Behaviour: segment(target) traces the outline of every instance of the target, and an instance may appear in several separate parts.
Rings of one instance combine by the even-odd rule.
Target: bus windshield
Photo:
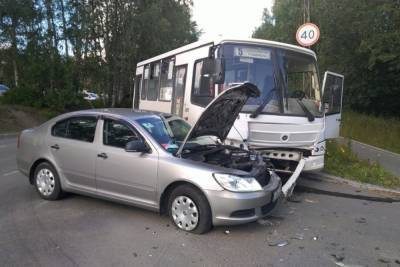
[[[315,116],[322,116],[320,105],[321,100],[319,84],[315,59],[310,55],[285,49],[254,45],[232,44],[225,44],[222,48],[222,56],[225,62],[225,79],[223,87],[225,89],[239,83],[247,81],[255,84],[260,89],[261,93],[260,97],[249,99],[241,112],[253,113],[260,105],[264,106],[261,113],[268,114],[288,114],[300,116],[305,116],[308,111]]]

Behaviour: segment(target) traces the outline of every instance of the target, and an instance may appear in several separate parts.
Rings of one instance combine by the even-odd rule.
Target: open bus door
[[[134,85],[134,94],[133,105],[134,109],[138,109],[139,107],[140,93],[141,89],[141,85],[142,75],[137,75],[135,76]]]
[[[343,93],[344,76],[339,74],[327,71],[325,72],[322,89],[323,97],[323,107],[325,110],[325,139],[337,138],[339,136],[341,120]]]

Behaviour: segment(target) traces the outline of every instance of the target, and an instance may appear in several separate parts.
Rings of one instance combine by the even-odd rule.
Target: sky
[[[221,35],[227,37],[237,37],[246,38],[251,36],[254,29],[262,23],[262,16],[264,8],[271,10],[274,0],[194,0],[193,13],[193,19],[198,23],[198,28],[202,30],[203,34],[200,36],[200,40],[216,37]]]

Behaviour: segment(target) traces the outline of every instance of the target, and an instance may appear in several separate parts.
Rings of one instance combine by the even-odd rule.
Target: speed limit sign
[[[316,25],[312,23],[305,23],[299,27],[296,33],[296,39],[298,43],[302,46],[311,46],[317,42],[320,36],[320,31],[317,25]]]

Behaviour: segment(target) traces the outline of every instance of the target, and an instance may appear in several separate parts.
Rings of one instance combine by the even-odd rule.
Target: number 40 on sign
[[[320,31],[317,25],[316,25],[312,23],[305,23],[299,27],[296,33],[296,39],[298,43],[302,46],[311,46],[315,44],[318,40],[320,36]]]

